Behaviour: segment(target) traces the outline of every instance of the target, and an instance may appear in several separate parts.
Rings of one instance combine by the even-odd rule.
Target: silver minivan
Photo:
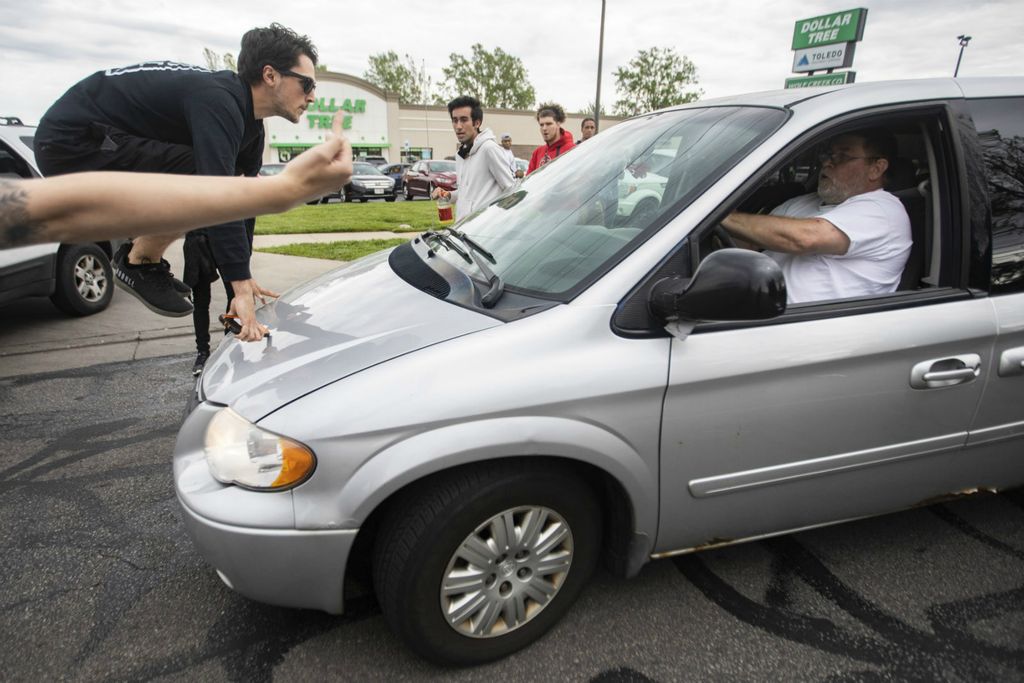
[[[1024,78],[895,82],[771,92],[696,103],[624,121],[547,166],[450,230],[428,233],[396,249],[357,261],[302,285],[260,312],[273,334],[265,343],[222,343],[199,380],[195,404],[180,431],[174,455],[175,483],[190,536],[227,585],[256,601],[341,613],[345,577],[366,568],[388,624],[419,654],[440,663],[475,663],[501,657],[536,640],[566,612],[599,561],[628,578],[650,560],[855,519],[964,494],[1022,485],[1024,472]],[[784,277],[771,257],[735,247],[719,224],[730,211],[762,212],[794,195],[814,190],[823,144],[845,132],[870,126],[891,131],[900,153],[886,188],[904,202],[914,244],[897,292],[875,296],[786,305]],[[647,167],[656,152],[665,184],[656,209],[621,217],[614,203],[623,173]]]

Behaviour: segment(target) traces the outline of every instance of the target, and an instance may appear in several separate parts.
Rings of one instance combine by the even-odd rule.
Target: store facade
[[[446,106],[401,105],[397,97],[362,79],[350,75],[330,72],[317,72],[316,100],[296,124],[279,117],[265,119],[266,145],[263,157],[264,163],[287,162],[306,149],[323,141],[330,128],[333,115],[342,115],[343,130],[351,142],[355,157],[382,157],[389,162],[452,157],[457,147]],[[528,159],[531,151],[542,142],[534,111],[484,109],[484,126],[499,136],[506,133],[512,135],[515,156]],[[578,139],[583,115],[569,114],[565,126]],[[620,120],[604,117],[602,128]]]

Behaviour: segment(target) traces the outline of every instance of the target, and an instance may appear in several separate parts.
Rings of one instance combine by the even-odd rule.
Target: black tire
[[[385,197],[385,201],[388,202],[395,202],[397,198],[397,195],[393,195],[391,196]]]
[[[361,198],[359,199],[360,203],[365,203],[369,200],[366,198]]]
[[[74,316],[85,316],[94,314],[106,309],[109,305],[112,298],[114,285],[111,265],[108,256],[98,245],[93,244],[61,245],[57,258],[55,290],[50,298],[54,305],[66,314]]]
[[[319,205],[321,200],[320,199],[316,199],[311,201],[306,202],[307,205],[316,206],[314,205]]]
[[[592,574],[598,560],[602,526],[601,509],[591,488],[568,467],[502,462],[463,468],[427,480],[395,505],[380,527],[375,545],[373,561],[374,586],[384,615],[392,629],[411,649],[424,658],[439,664],[475,664],[501,658],[528,645],[548,631],[567,611]],[[519,514],[516,530],[526,536],[528,512],[568,526],[568,550],[562,540],[547,552],[570,553],[567,570],[529,573],[551,560],[552,555],[512,554],[516,546],[501,545],[495,537],[498,556],[488,560],[477,594],[486,601],[513,607],[516,600],[506,595],[517,590],[523,602],[523,622],[509,628],[503,611],[489,634],[476,636],[464,633],[473,623],[467,620],[457,626],[450,624],[442,606],[441,586],[449,571],[457,572],[457,552],[472,535],[479,539],[486,522],[502,514]],[[542,605],[526,595],[525,584],[551,586],[550,599]]]

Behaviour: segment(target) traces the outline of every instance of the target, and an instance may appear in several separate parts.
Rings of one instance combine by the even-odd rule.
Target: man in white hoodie
[[[455,134],[460,145],[456,157],[456,170],[459,190],[451,192],[435,187],[431,198],[445,197],[454,200],[456,218],[462,218],[487,205],[515,183],[511,170],[504,157],[503,151],[491,129],[481,127],[483,114],[480,102],[471,96],[459,96],[447,104]]]

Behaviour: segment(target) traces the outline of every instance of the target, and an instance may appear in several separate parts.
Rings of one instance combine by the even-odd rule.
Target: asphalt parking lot
[[[472,669],[440,670],[414,657],[390,634],[367,585],[350,584],[345,616],[270,607],[250,602],[227,589],[195,551],[184,531],[171,480],[170,455],[190,385],[191,354],[178,354],[37,374],[20,374],[0,379],[0,530],[2,583],[0,587],[0,666],[5,680],[167,680],[296,681],[300,680],[611,681],[1024,681],[1024,491],[978,496],[825,529],[652,563],[628,582],[600,572],[562,623],[535,645],[500,662]]]

